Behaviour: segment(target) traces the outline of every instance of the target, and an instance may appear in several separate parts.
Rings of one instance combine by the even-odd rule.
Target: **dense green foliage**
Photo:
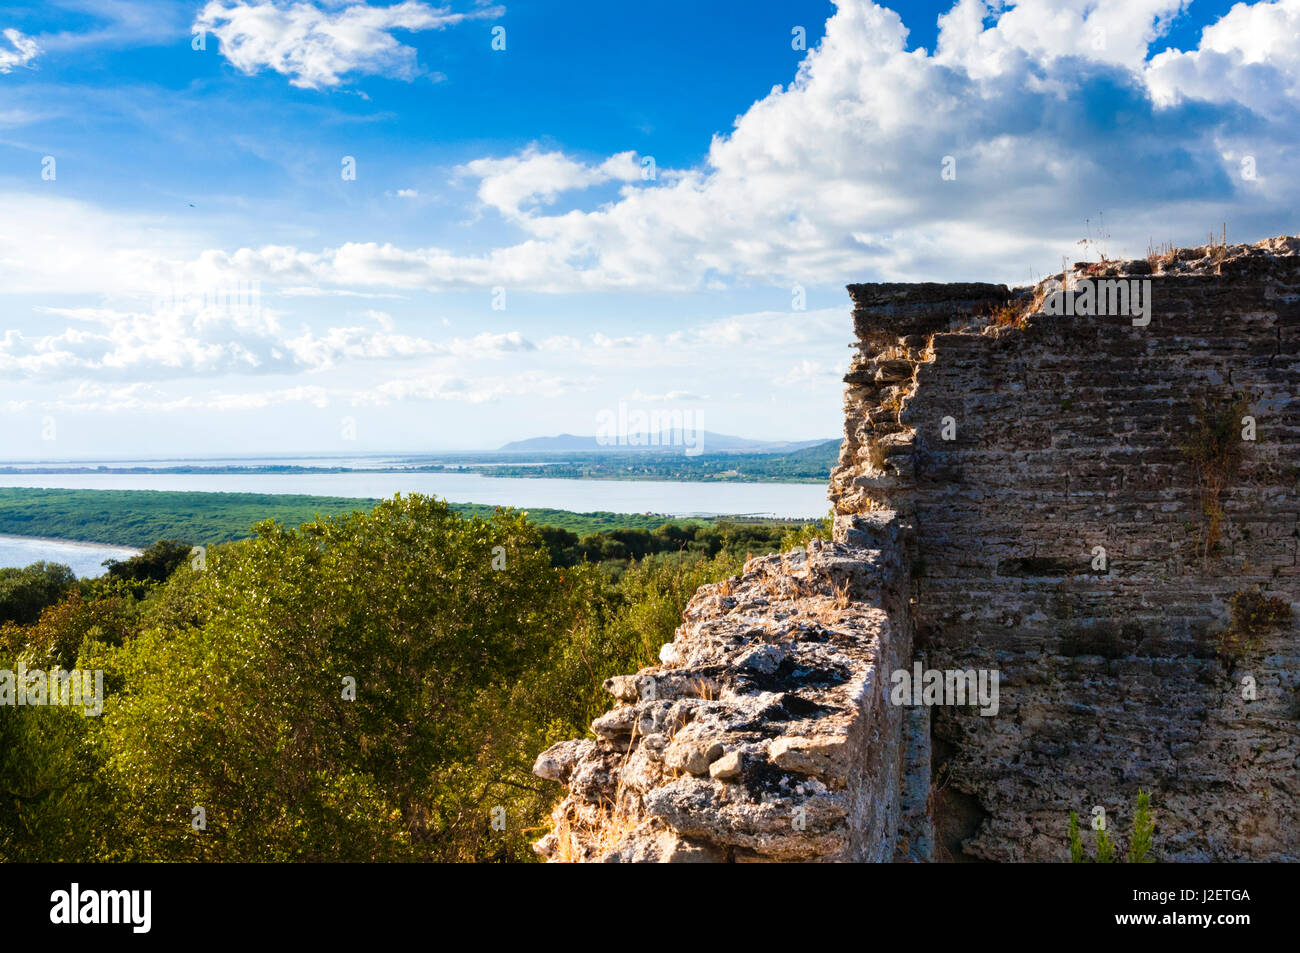
[[[99,542],[123,546],[144,547],[162,539],[181,539],[208,546],[250,536],[250,527],[265,518],[293,526],[316,518],[373,507],[377,500],[265,494],[185,492],[138,490],[84,490],[25,488],[0,488],[0,533]]]
[[[185,558],[184,543],[164,542],[100,579],[72,584],[31,623],[0,625],[0,670],[72,668],[103,671],[103,715],[89,718],[73,707],[0,707],[0,860],[526,860],[559,790],[529,773],[535,754],[556,740],[580,735],[609,702],[600,689],[606,677],[652,662],[697,586],[737,572],[747,552],[767,551],[777,529],[760,527],[691,528],[594,540],[545,533],[518,512],[498,510],[488,518],[462,517],[444,502],[414,495],[292,527],[262,521],[253,538],[210,547],[200,568]],[[617,572],[576,557],[615,554]]]
[[[105,560],[106,574],[110,579],[138,583],[160,583],[166,581],[178,567],[191,559],[193,547],[187,542],[165,539],[158,541],[139,554],[124,560]]]
[[[319,517],[372,509],[379,500],[295,495],[134,490],[76,490],[25,488],[0,488],[0,534],[50,537],[145,548],[160,539],[179,539],[206,546],[250,537],[253,524],[268,518],[292,527]],[[663,516],[598,512],[580,514],[562,510],[539,508],[527,511],[531,522],[583,534],[615,529],[637,528],[651,530],[667,524],[690,525],[710,523],[704,519],[674,519]],[[486,504],[447,504],[460,515],[489,518],[496,508]]]
[[[66,565],[38,561],[24,568],[0,568],[0,623],[13,622],[29,625],[37,620],[42,610],[60,600],[75,583],[75,576]]]
[[[570,566],[585,562],[617,563],[619,568],[628,561],[666,553],[696,554],[711,558],[722,552],[739,555],[771,552],[782,546],[784,538],[791,535],[784,524],[736,523],[721,520],[711,524],[682,525],[670,522],[651,531],[643,529],[618,529],[581,536],[560,528],[544,527],[541,532],[550,552],[552,563],[558,566]]]

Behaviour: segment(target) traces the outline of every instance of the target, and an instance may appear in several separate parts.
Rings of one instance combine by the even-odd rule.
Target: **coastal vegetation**
[[[195,559],[188,539],[165,539],[93,580],[75,580],[44,565],[18,571],[16,606],[0,627],[0,703],[0,861],[135,860],[439,860],[496,861],[533,859],[529,845],[544,831],[557,790],[531,775],[532,758],[552,742],[581,733],[606,706],[604,679],[655,661],[697,586],[738,573],[747,555],[773,550],[789,526],[667,524],[582,536],[506,509],[466,516],[441,500],[415,495],[309,519],[297,527],[263,519],[250,537],[212,544]],[[99,710],[53,703],[59,670],[97,674]],[[15,691],[35,692],[34,672],[42,672],[42,704],[13,705]]]
[[[294,526],[320,517],[368,511],[381,501],[374,499],[252,493],[220,493],[175,491],[0,488],[0,534],[57,538],[143,548],[163,538],[184,539],[196,545],[211,545],[251,537],[253,524],[268,519]],[[715,522],[709,519],[683,519],[660,515],[600,512],[582,513],[536,507],[527,512],[533,523],[583,535],[613,530],[632,529],[654,530],[666,525],[705,525]],[[449,507],[461,516],[490,517],[496,508],[490,505],[450,503]]]

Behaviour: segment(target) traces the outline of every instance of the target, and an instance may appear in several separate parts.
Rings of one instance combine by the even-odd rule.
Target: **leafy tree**
[[[178,540],[163,539],[156,542],[139,554],[122,561],[112,559],[104,561],[107,576],[115,580],[138,583],[161,583],[171,576],[175,570],[189,561],[192,550],[191,544]]]
[[[100,771],[103,761],[97,741],[100,719],[84,714],[85,707],[50,705],[40,706],[0,706],[0,861],[54,862],[94,860],[106,855],[105,845],[115,831],[114,798]],[[0,639],[0,670],[15,672],[21,662],[31,669],[86,667],[74,650],[71,660],[57,644],[72,640],[62,629],[73,625],[62,610],[80,599],[76,589],[66,602],[45,611],[28,646],[13,647],[25,639]],[[90,626],[88,636],[81,632],[78,644],[92,645],[97,628]],[[53,637],[44,636],[42,626],[59,633]],[[7,633],[27,631],[15,626],[6,626]],[[112,607],[101,608],[99,618],[106,618]],[[95,616],[87,615],[80,620],[83,624]]]
[[[134,599],[107,591],[100,598],[88,600],[79,589],[73,588],[62,601],[45,609],[34,624],[28,626],[0,625],[0,643],[16,655],[21,652],[29,666],[41,668],[73,667],[86,639],[92,637],[113,645],[119,645],[134,632],[137,611]]]
[[[387,501],[370,513],[334,517],[290,530],[268,522],[240,552],[209,551],[207,565],[177,597],[191,606],[168,606],[166,615],[198,624],[144,628],[121,661],[133,692],[106,715],[110,771],[137,809],[130,820],[140,856],[227,859],[408,859],[442,857],[449,831],[487,819],[473,785],[482,740],[473,729],[485,696],[497,695],[545,658],[567,621],[566,600],[536,530],[518,514],[501,511],[491,520],[463,520],[440,501],[410,496]],[[189,824],[193,806],[204,806],[209,829],[197,836]],[[346,679],[355,679],[355,700],[345,696]],[[501,554],[506,568],[492,568]]]
[[[22,568],[0,568],[0,623],[9,622],[25,625],[36,621],[42,610],[60,600],[76,583],[76,577],[67,565],[41,561]]]
[[[99,761],[95,747],[96,720],[71,707],[0,707],[0,861],[51,862],[92,860],[101,854],[103,838],[113,829],[112,795],[103,784],[98,772]],[[0,656],[0,668],[14,669],[15,659]]]
[[[565,529],[556,527],[540,527],[539,532],[543,541],[547,546],[551,561],[553,566],[569,566],[580,560],[580,555],[575,551],[580,538],[577,534]]]

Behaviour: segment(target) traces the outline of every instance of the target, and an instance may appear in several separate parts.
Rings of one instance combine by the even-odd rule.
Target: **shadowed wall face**
[[[1154,792],[1157,855],[1168,860],[1300,859],[1300,662],[1294,621],[1261,635],[1250,649],[1228,658],[1214,649],[1235,592],[1260,591],[1294,605],[1300,593],[1297,539],[1300,528],[1300,240],[1279,238],[1256,246],[1178,252],[1167,261],[1126,263],[1058,276],[1073,295],[1088,281],[1149,282],[1150,324],[1131,314],[1046,314],[1048,286],[1017,294],[993,285],[850,285],[860,350],[846,379],[846,439],[831,490],[839,514],[893,508],[910,527],[917,651],[930,667],[997,670],[1002,704],[991,718],[957,706],[932,708],[936,786],[983,813],[981,824],[944,825],[964,832],[948,850],[991,860],[1060,860],[1068,812],[1104,807],[1123,845],[1138,787]],[[1194,462],[1208,439],[1227,455],[1219,469]]]

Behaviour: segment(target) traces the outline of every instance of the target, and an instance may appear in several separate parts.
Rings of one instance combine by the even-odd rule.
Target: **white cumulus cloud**
[[[479,179],[478,196],[483,203],[513,218],[525,214],[520,208],[526,204],[552,204],[561,192],[584,189],[613,180],[628,182],[641,178],[641,168],[633,152],[618,153],[598,165],[589,165],[570,158],[558,151],[543,152],[534,144],[518,155],[499,159],[489,158],[474,160],[460,167],[457,172]]]
[[[1183,0],[1025,0],[1012,6],[961,0],[941,19],[936,51],[907,50],[905,25],[897,13],[863,0],[841,0],[818,47],[807,54],[792,81],[751,105],[728,134],[715,136],[704,164],[641,182],[636,155],[624,152],[593,162],[533,145],[513,155],[479,158],[457,167],[457,177],[476,180],[476,198],[521,231],[521,239],[480,252],[359,241],[316,252],[279,248],[212,253],[205,263],[319,284],[437,290],[501,285],[545,292],[612,291],[686,291],[749,284],[829,284],[847,280],[976,278],[1024,281],[1058,264],[1104,211],[1112,254],[1144,254],[1149,240],[1197,241],[1208,223],[1229,219],[1240,238],[1256,238],[1293,228],[1283,211],[1300,203],[1300,180],[1286,173],[1300,162],[1300,43],[1295,42],[1300,0],[1239,4],[1207,29],[1195,51],[1161,51],[1160,40]],[[553,211],[558,197],[607,182],[621,185],[617,198]]]
[[[642,182],[636,154],[624,152],[593,161],[537,145],[460,164],[455,177],[469,180],[479,207],[497,211],[518,235],[484,249],[356,240],[314,249],[277,245],[187,252],[193,241],[161,242],[139,222],[114,223],[70,200],[23,198],[24,219],[42,224],[30,233],[0,236],[0,279],[14,290],[106,290],[178,272],[207,284],[256,279],[275,286],[342,294],[505,287],[537,292],[686,292],[719,287],[825,285],[855,280],[993,279],[1025,282],[1060,263],[1104,211],[1110,254],[1144,254],[1149,241],[1197,242],[1210,224],[1226,221],[1241,240],[1295,229],[1287,211],[1300,203],[1300,96],[1300,0],[1242,3],[1205,29],[1196,49],[1163,51],[1160,40],[1182,0],[1025,0],[1012,6],[960,0],[941,19],[936,51],[906,49],[906,26],[897,13],[863,0],[841,0],[818,47],[808,53],[787,85],[775,87],[712,141],[704,163]],[[384,7],[212,3],[204,11],[222,11],[285,54],[275,60],[296,76],[339,77],[347,69],[308,68],[290,48],[300,40],[300,19],[358,17],[362,33],[412,7],[411,16],[432,16],[422,3]],[[617,196],[593,200],[582,191],[605,183],[619,186]],[[577,206],[555,207],[571,193]]]

